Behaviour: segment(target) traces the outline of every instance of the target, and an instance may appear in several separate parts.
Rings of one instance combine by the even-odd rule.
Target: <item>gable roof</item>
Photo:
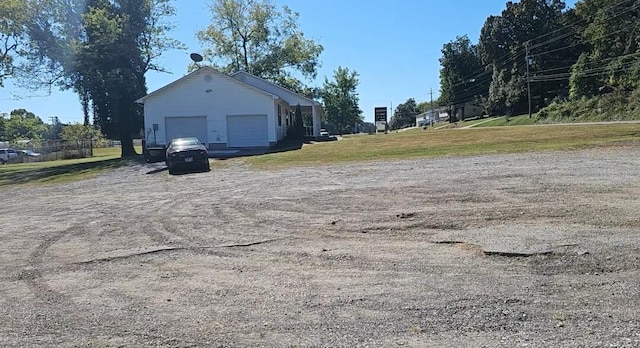
[[[149,98],[174,87],[184,82],[191,77],[204,71],[207,71],[218,75],[235,83],[240,84],[253,90],[271,97],[274,99],[280,99],[280,97],[276,95],[247,83],[244,82],[230,76],[222,73],[208,66],[204,66],[188,74],[150,93],[145,96],[138,99],[135,102],[139,104],[143,104]]]
[[[287,89],[272,82],[252,74],[245,71],[239,71],[230,75],[230,76],[237,80],[247,84],[251,84],[250,82],[241,80],[239,79],[241,75],[247,76],[249,77],[265,83],[270,86],[274,87],[278,90],[296,97],[307,101],[311,103],[312,105],[317,106],[321,105],[320,103],[310,98]],[[259,86],[252,85],[256,88],[261,89]],[[281,96],[280,97],[281,99],[285,99]]]

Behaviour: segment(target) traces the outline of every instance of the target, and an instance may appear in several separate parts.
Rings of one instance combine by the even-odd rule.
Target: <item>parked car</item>
[[[183,169],[190,168],[195,169],[210,170],[207,148],[195,137],[191,137],[189,138],[180,138],[172,139],[167,146],[166,153],[166,159],[165,161],[170,174],[175,173],[177,169]]]
[[[21,154],[25,156],[35,158],[41,156],[41,154],[33,151],[31,150],[20,150]]]
[[[15,149],[11,148],[2,148],[4,149],[0,149],[0,164],[4,164],[8,162],[14,161],[18,158],[18,154]]]

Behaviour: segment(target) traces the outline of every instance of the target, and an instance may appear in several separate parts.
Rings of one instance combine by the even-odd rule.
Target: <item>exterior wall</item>
[[[311,100],[286,89],[280,87],[269,82],[248,74],[241,72],[233,75],[233,78],[275,95],[278,95],[288,107],[291,111],[295,110],[296,105],[299,104],[304,107],[310,107],[312,111],[314,124],[313,125],[314,136],[319,136],[321,127],[321,114],[322,110],[321,107]],[[286,137],[286,128],[283,133]]]
[[[290,114],[291,110],[290,106],[286,103],[281,101],[279,101],[274,104],[275,109],[274,113],[275,117],[275,125],[276,129],[277,141],[283,140],[286,136],[290,123]],[[281,123],[279,123],[278,116],[278,104],[280,107],[280,114],[281,112],[280,119]]]
[[[219,148],[226,147],[227,137],[226,115],[256,114],[267,114],[268,122],[268,137],[270,144],[278,141],[276,129],[277,124],[276,101],[273,96],[254,89],[226,76],[207,69],[203,69],[163,91],[161,91],[145,100],[144,110],[145,124],[145,133],[147,138],[153,137],[153,124],[158,124],[158,130],[155,132],[158,144],[166,144],[169,139],[165,139],[165,117],[194,116],[207,116],[207,141],[210,148]]]
[[[464,108],[464,112],[460,107],[456,112],[456,117],[459,119],[463,119],[475,117],[480,116],[482,115],[484,111],[481,107],[468,103],[463,106]]]

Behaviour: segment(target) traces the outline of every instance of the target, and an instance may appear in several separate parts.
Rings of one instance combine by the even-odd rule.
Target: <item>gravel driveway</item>
[[[32,188],[0,188],[3,206],[0,222],[0,346],[5,347],[210,347],[300,346],[305,347],[601,347],[640,347],[640,146],[636,144],[611,148],[561,152],[397,161],[259,171],[238,163],[205,173],[170,176],[160,165],[133,165],[78,183]]]

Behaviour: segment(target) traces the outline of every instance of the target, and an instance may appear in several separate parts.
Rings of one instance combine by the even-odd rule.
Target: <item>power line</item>
[[[562,27],[560,28],[550,32],[529,40],[530,41],[535,41],[541,38],[543,38],[554,34],[558,32],[566,29],[569,28],[573,30],[577,30],[576,25],[581,24],[586,21],[586,20],[585,16],[576,22]],[[622,5],[623,3],[632,1],[634,0],[620,0],[620,1],[609,6],[603,9],[603,11],[606,11],[611,9],[619,5]],[[533,46],[531,48],[535,48],[541,45],[540,43]]]
[[[579,77],[586,77],[604,75],[610,74],[616,72],[626,71],[634,69],[639,62],[629,62],[613,69],[610,67],[603,67],[585,70],[580,72]],[[572,75],[570,72],[565,74],[553,74],[547,75],[535,76],[531,78],[531,82],[554,81],[564,80],[568,80]]]
[[[529,40],[530,41],[534,41],[549,36],[566,29],[571,29],[572,31],[555,37],[543,42],[531,46],[530,49],[538,48],[550,43],[558,41],[577,33],[579,26],[577,25],[587,20],[583,18],[576,22],[553,31],[539,36]],[[479,78],[490,73],[489,66],[484,66],[484,67],[462,77],[459,82],[450,86],[455,87],[466,83],[470,80]],[[498,64],[502,67],[508,63],[515,60],[527,50],[525,49],[521,49],[517,51],[508,53],[493,61],[491,65],[496,65]],[[557,52],[569,48],[577,46],[586,42],[585,40],[581,40],[580,42],[553,50],[534,54],[530,57]],[[614,13],[605,20],[610,20],[635,9],[639,6],[637,4],[618,13]],[[622,0],[603,9],[603,11],[606,11],[634,0]],[[612,33],[608,35],[616,35]],[[473,78],[474,74],[477,77]],[[510,58],[505,60],[505,59],[511,56]]]
[[[527,85],[531,82],[564,81],[568,80],[571,75],[570,71],[553,74],[530,76],[529,65],[532,57],[539,57],[588,43],[586,37],[572,44],[541,52],[530,54],[529,50],[540,48],[577,34],[581,23],[586,21],[588,17],[584,17],[576,22],[530,40],[525,48],[505,54],[491,63],[493,67],[503,68],[511,62],[516,62],[512,70],[519,66],[518,59],[524,52],[526,60],[527,75],[526,79]],[[479,83],[474,87],[466,89],[456,96],[456,100],[449,102],[450,105],[465,103],[488,95],[493,77],[493,71],[489,70],[490,64],[462,77],[459,82],[449,87],[455,87],[469,83]],[[612,71],[610,67],[601,67],[585,70],[580,72],[581,77],[597,76],[630,70],[636,62],[622,64]],[[616,9],[619,5],[630,4],[630,0],[622,0],[601,10],[606,11],[617,9],[614,13],[607,16],[603,21],[609,21],[640,7],[640,2],[629,7]],[[578,60],[547,60],[541,59],[545,62],[562,62],[573,63],[573,65],[542,70],[533,72],[535,74],[557,71],[570,70]],[[598,63],[602,63],[614,60],[639,55],[640,51],[635,53],[604,59]],[[538,40],[569,29],[566,33],[560,34],[545,41],[529,46],[530,41]],[[627,27],[613,32],[609,33],[599,38],[606,38],[627,30]],[[530,86],[528,85],[528,92],[530,101]]]

